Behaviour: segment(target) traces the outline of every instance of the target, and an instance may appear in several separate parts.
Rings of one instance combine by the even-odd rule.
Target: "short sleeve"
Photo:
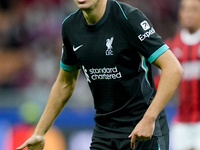
[[[162,39],[156,32],[152,24],[149,20],[140,10],[136,9],[135,10],[131,12],[128,14],[129,28],[130,34],[129,32],[130,37],[128,38],[133,45],[133,46],[137,48],[138,52],[142,55],[147,59],[149,63],[153,63],[152,62],[166,51],[169,49],[169,48]]]
[[[63,24],[62,33],[63,45],[62,49],[62,53],[60,62],[60,66],[63,70],[70,71],[76,70],[80,68],[78,64],[78,60],[76,55],[75,52],[74,52],[69,40],[68,41],[66,29]]]

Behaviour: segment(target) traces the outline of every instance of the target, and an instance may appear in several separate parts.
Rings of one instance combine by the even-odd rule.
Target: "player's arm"
[[[151,138],[152,137],[155,126],[155,121],[160,112],[162,111],[169,100],[170,100],[174,93],[181,79],[183,72],[183,70],[179,62],[169,49],[167,51],[157,58],[153,63],[153,64],[161,69],[161,75],[157,90],[157,92],[151,104],[147,110],[144,116],[134,129],[130,136],[131,140],[131,147],[134,148],[135,143],[136,139],[141,140],[146,140]]]
[[[25,147],[27,147],[27,150],[43,150],[44,146],[44,137],[46,133],[53,123],[67,102],[71,96],[73,92],[74,91],[78,76],[80,71],[79,70],[71,71],[70,72],[66,71],[61,68],[60,69],[60,70],[57,78],[52,88],[46,107],[38,123],[32,136],[24,143],[18,148],[16,149],[21,150]]]
[[[156,66],[161,69],[161,75],[157,90],[157,92],[152,103],[147,111],[145,115],[150,117],[156,119],[159,114],[164,108],[173,95],[177,88],[181,79],[183,73],[183,69],[179,62],[172,52],[169,50],[166,51],[166,52],[156,59],[153,63]]]

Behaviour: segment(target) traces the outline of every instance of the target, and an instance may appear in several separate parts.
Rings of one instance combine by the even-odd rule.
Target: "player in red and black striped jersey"
[[[80,10],[78,10],[66,18],[63,22],[62,34],[63,40],[63,47],[62,56],[60,64],[61,68],[57,79],[52,89],[46,109],[35,130],[35,134],[22,147],[27,146],[36,136],[43,137],[49,127],[68,100],[73,92],[80,68],[84,73],[90,87],[94,100],[94,106],[96,110],[95,117],[95,126],[90,150],[128,150],[135,148],[138,150],[143,150],[147,149],[156,150],[160,149],[164,150],[168,150],[169,144],[169,134],[167,122],[164,110],[165,105],[173,94],[180,80],[182,73],[182,68],[176,58],[171,52],[160,36],[156,33],[151,23],[141,11],[124,3],[120,3],[114,0],[74,0]],[[159,86],[156,92],[151,72],[151,63],[161,68],[162,74]]]
[[[172,142],[173,150],[190,150],[188,149],[199,150],[200,148],[200,0],[182,0],[181,2],[179,14],[181,24],[183,28],[175,35],[173,39],[166,40],[166,42],[172,51],[181,63],[184,70],[184,73],[180,84],[178,90],[178,104],[177,113],[174,122],[172,126]]]
[[[179,86],[178,92],[179,96],[179,105],[177,117],[176,119],[181,122],[196,122],[200,121],[200,30],[197,30],[194,34],[190,34],[187,30],[183,29],[179,32],[178,32],[172,41],[168,40],[166,40],[166,41],[175,55],[181,63],[184,69],[184,72],[183,77]]]

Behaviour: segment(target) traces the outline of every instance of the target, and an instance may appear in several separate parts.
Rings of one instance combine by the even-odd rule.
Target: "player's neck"
[[[98,22],[103,16],[105,12],[107,4],[107,0],[100,0],[97,5],[93,6],[95,7],[87,10],[83,10],[83,14],[85,18],[87,23],[90,24],[94,24]]]
[[[198,27],[191,28],[187,29],[190,34],[194,34],[196,32],[200,29],[199,25]]]

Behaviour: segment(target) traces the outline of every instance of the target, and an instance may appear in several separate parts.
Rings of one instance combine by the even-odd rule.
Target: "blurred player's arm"
[[[75,88],[78,76],[80,71],[78,70],[67,72],[69,71],[64,71],[61,67],[57,78],[52,88],[46,107],[38,123],[32,136],[24,143],[18,148],[16,149],[21,150],[25,147],[27,147],[27,150],[31,149],[35,150],[35,149],[39,150],[43,150],[44,146],[44,137],[47,132],[61,111],[71,96]]]
[[[134,148],[135,143],[136,139],[141,140],[147,140],[151,138],[152,137],[155,126],[155,121],[160,112],[164,109],[165,106],[171,98],[176,90],[181,79],[183,72],[183,70],[179,62],[170,50],[167,50],[167,51],[157,58],[153,63],[156,66],[161,69],[161,73],[160,80],[158,85],[157,92],[151,104],[147,110],[144,116],[134,129],[129,138],[131,138],[131,147]]]

